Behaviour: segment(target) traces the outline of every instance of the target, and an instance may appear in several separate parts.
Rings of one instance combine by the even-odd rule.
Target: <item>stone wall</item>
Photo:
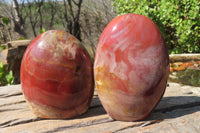
[[[14,81],[16,84],[20,83],[20,71],[21,61],[23,57],[25,51],[27,47],[31,41],[29,40],[18,40],[20,41],[15,41],[9,42],[5,44],[2,45],[6,46],[6,49],[2,50],[0,50],[0,61],[4,62],[2,63],[4,64],[8,64],[8,69],[13,71],[13,75],[15,79]]]

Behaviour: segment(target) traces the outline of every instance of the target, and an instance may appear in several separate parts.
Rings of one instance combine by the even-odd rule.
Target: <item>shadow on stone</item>
[[[155,120],[170,119],[177,118],[182,116],[191,114],[199,111],[200,109],[200,97],[196,96],[177,96],[175,97],[163,97],[163,98],[156,109],[154,110],[150,116],[145,119],[146,120]]]
[[[180,117],[186,115],[194,113],[200,110],[200,97],[196,96],[177,96],[173,97],[163,97],[156,109],[152,112],[150,116],[143,120],[140,121],[143,121],[156,120],[171,119]],[[101,103],[98,97],[95,98],[93,98],[91,105],[88,110],[87,112],[77,118],[84,118],[96,116],[107,114]]]
[[[98,97],[94,98],[93,98],[90,106],[87,112],[80,116],[80,118],[84,118],[89,117],[102,115],[107,113],[106,112],[101,103]]]

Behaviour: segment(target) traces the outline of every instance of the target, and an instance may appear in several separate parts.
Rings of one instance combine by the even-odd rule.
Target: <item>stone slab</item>
[[[125,133],[129,132],[148,133],[167,133],[165,132],[174,133],[180,133],[184,132],[193,133],[200,133],[200,87],[183,86],[179,84],[170,82],[163,97],[161,101],[157,107],[149,117],[144,120],[135,122],[129,122],[117,121],[110,118],[106,113],[104,109],[101,104],[96,91],[95,91],[93,99],[91,105],[86,113],[80,116],[73,119],[45,119],[37,118],[30,110],[25,100],[21,90],[21,85],[15,85],[3,87],[0,87],[0,133],[52,133],[56,132],[63,133],[104,133]]]
[[[170,60],[170,62],[179,62],[194,61],[200,61],[200,54],[199,53],[196,53],[192,54],[174,54],[169,56]]]

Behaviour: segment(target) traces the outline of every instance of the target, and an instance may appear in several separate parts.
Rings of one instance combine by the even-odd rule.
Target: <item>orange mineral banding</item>
[[[127,121],[134,121],[143,119],[147,117],[154,109],[161,99],[164,93],[166,86],[169,73],[169,56],[162,36],[159,30],[153,22],[148,18],[144,16],[135,14],[126,14],[117,17],[110,22],[104,30],[99,40],[95,58],[94,69],[95,82],[98,94],[103,105],[106,111],[113,119]]]
[[[26,51],[23,58],[21,68],[21,81],[23,93],[26,99],[33,111],[38,117],[49,118],[71,118],[79,115],[87,111],[91,101],[94,89],[93,66],[90,56],[80,43],[75,37],[70,34],[66,32],[55,30],[50,30],[40,35],[31,42]]]

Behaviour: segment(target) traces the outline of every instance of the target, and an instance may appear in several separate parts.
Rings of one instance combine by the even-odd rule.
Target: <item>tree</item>
[[[200,33],[199,35],[200,27],[200,4],[199,0],[150,0],[152,1],[144,0],[111,0],[116,10],[119,15],[127,13],[134,13],[141,14],[148,17],[154,21],[157,25],[161,32],[164,37],[169,49],[169,53],[173,54],[178,53],[199,53],[200,51]]]
[[[95,56],[96,46],[98,42],[98,40],[101,34],[106,26],[116,15],[111,5],[110,1],[106,0],[94,0],[96,1],[90,0],[85,0],[82,6],[82,10],[80,20],[81,25],[82,37],[85,43],[90,45],[91,56],[93,57]]]
[[[63,15],[62,15],[59,17],[65,21],[62,21],[64,27],[66,31],[70,33],[75,36],[75,37],[81,41],[81,33],[79,19],[80,21],[80,14],[81,10],[82,0],[76,0],[78,1],[72,0],[63,0],[63,7],[65,8],[61,8],[60,13],[61,11]]]
[[[54,22],[54,20],[56,16],[57,11],[59,7],[57,3],[57,1],[52,0],[48,0],[48,2],[50,6],[49,8],[50,8],[51,17],[50,18],[49,23],[49,27],[48,25],[49,29],[52,29]]]
[[[27,0],[28,5],[28,9],[26,8],[24,9],[29,11],[25,12],[29,15],[27,15],[28,17],[30,22],[31,28],[33,32],[35,38],[37,36],[36,27],[36,25],[38,21],[38,16],[36,12],[35,11],[35,5],[29,2],[31,1]]]
[[[45,0],[34,0],[35,5],[36,3],[37,10],[39,17],[39,29],[42,30],[43,28],[43,19],[42,8],[44,1]]]
[[[80,20],[80,14],[81,10],[82,0],[77,1],[73,0],[63,0],[63,2],[61,5],[59,1],[49,0],[46,2],[43,0],[36,0],[32,1],[26,0],[28,4],[28,8],[24,9],[24,12],[26,12],[30,22],[34,36],[36,37],[38,32],[36,31],[40,31],[44,29],[42,28],[48,29],[48,30],[53,28],[54,23],[55,19],[58,19],[55,17],[59,17],[59,22],[62,22],[63,26],[66,29],[64,30],[70,33],[80,40],[81,40]],[[45,21],[45,25],[44,22],[44,20]],[[45,20],[46,19],[47,19],[49,20]],[[39,30],[38,28],[39,26]]]
[[[21,8],[23,8],[22,6],[20,9],[19,5],[18,1],[16,0],[12,0],[13,2],[13,6],[14,12],[11,12],[13,23],[14,21],[14,30],[20,34],[24,36],[26,36],[25,32],[24,31],[25,20],[22,16],[21,12],[20,11]],[[23,0],[21,5],[24,6],[24,0]]]
[[[21,3],[19,5],[18,0],[13,0],[11,1],[12,3],[7,2],[9,1],[3,0],[0,3],[0,12],[3,16],[8,17],[11,21],[12,22],[14,31],[25,37],[26,37],[26,35],[24,31],[25,19],[23,15],[22,14],[21,9],[23,9],[25,0],[20,0]]]
[[[44,0],[34,0],[33,2],[28,0],[27,0],[28,8],[25,8],[23,12],[26,12],[27,17],[28,16],[30,23],[34,36],[35,38],[38,35],[36,30],[37,28],[37,24],[39,27],[39,31],[43,29],[43,15],[42,10],[43,10],[42,8],[44,4]]]
[[[8,38],[10,42],[12,39],[11,34],[11,30],[10,32],[11,28],[10,23],[10,19],[7,17],[3,17],[5,16],[0,15],[0,30],[1,28],[0,33],[0,39],[4,41],[2,42],[7,42]],[[1,40],[0,42],[1,44]]]

